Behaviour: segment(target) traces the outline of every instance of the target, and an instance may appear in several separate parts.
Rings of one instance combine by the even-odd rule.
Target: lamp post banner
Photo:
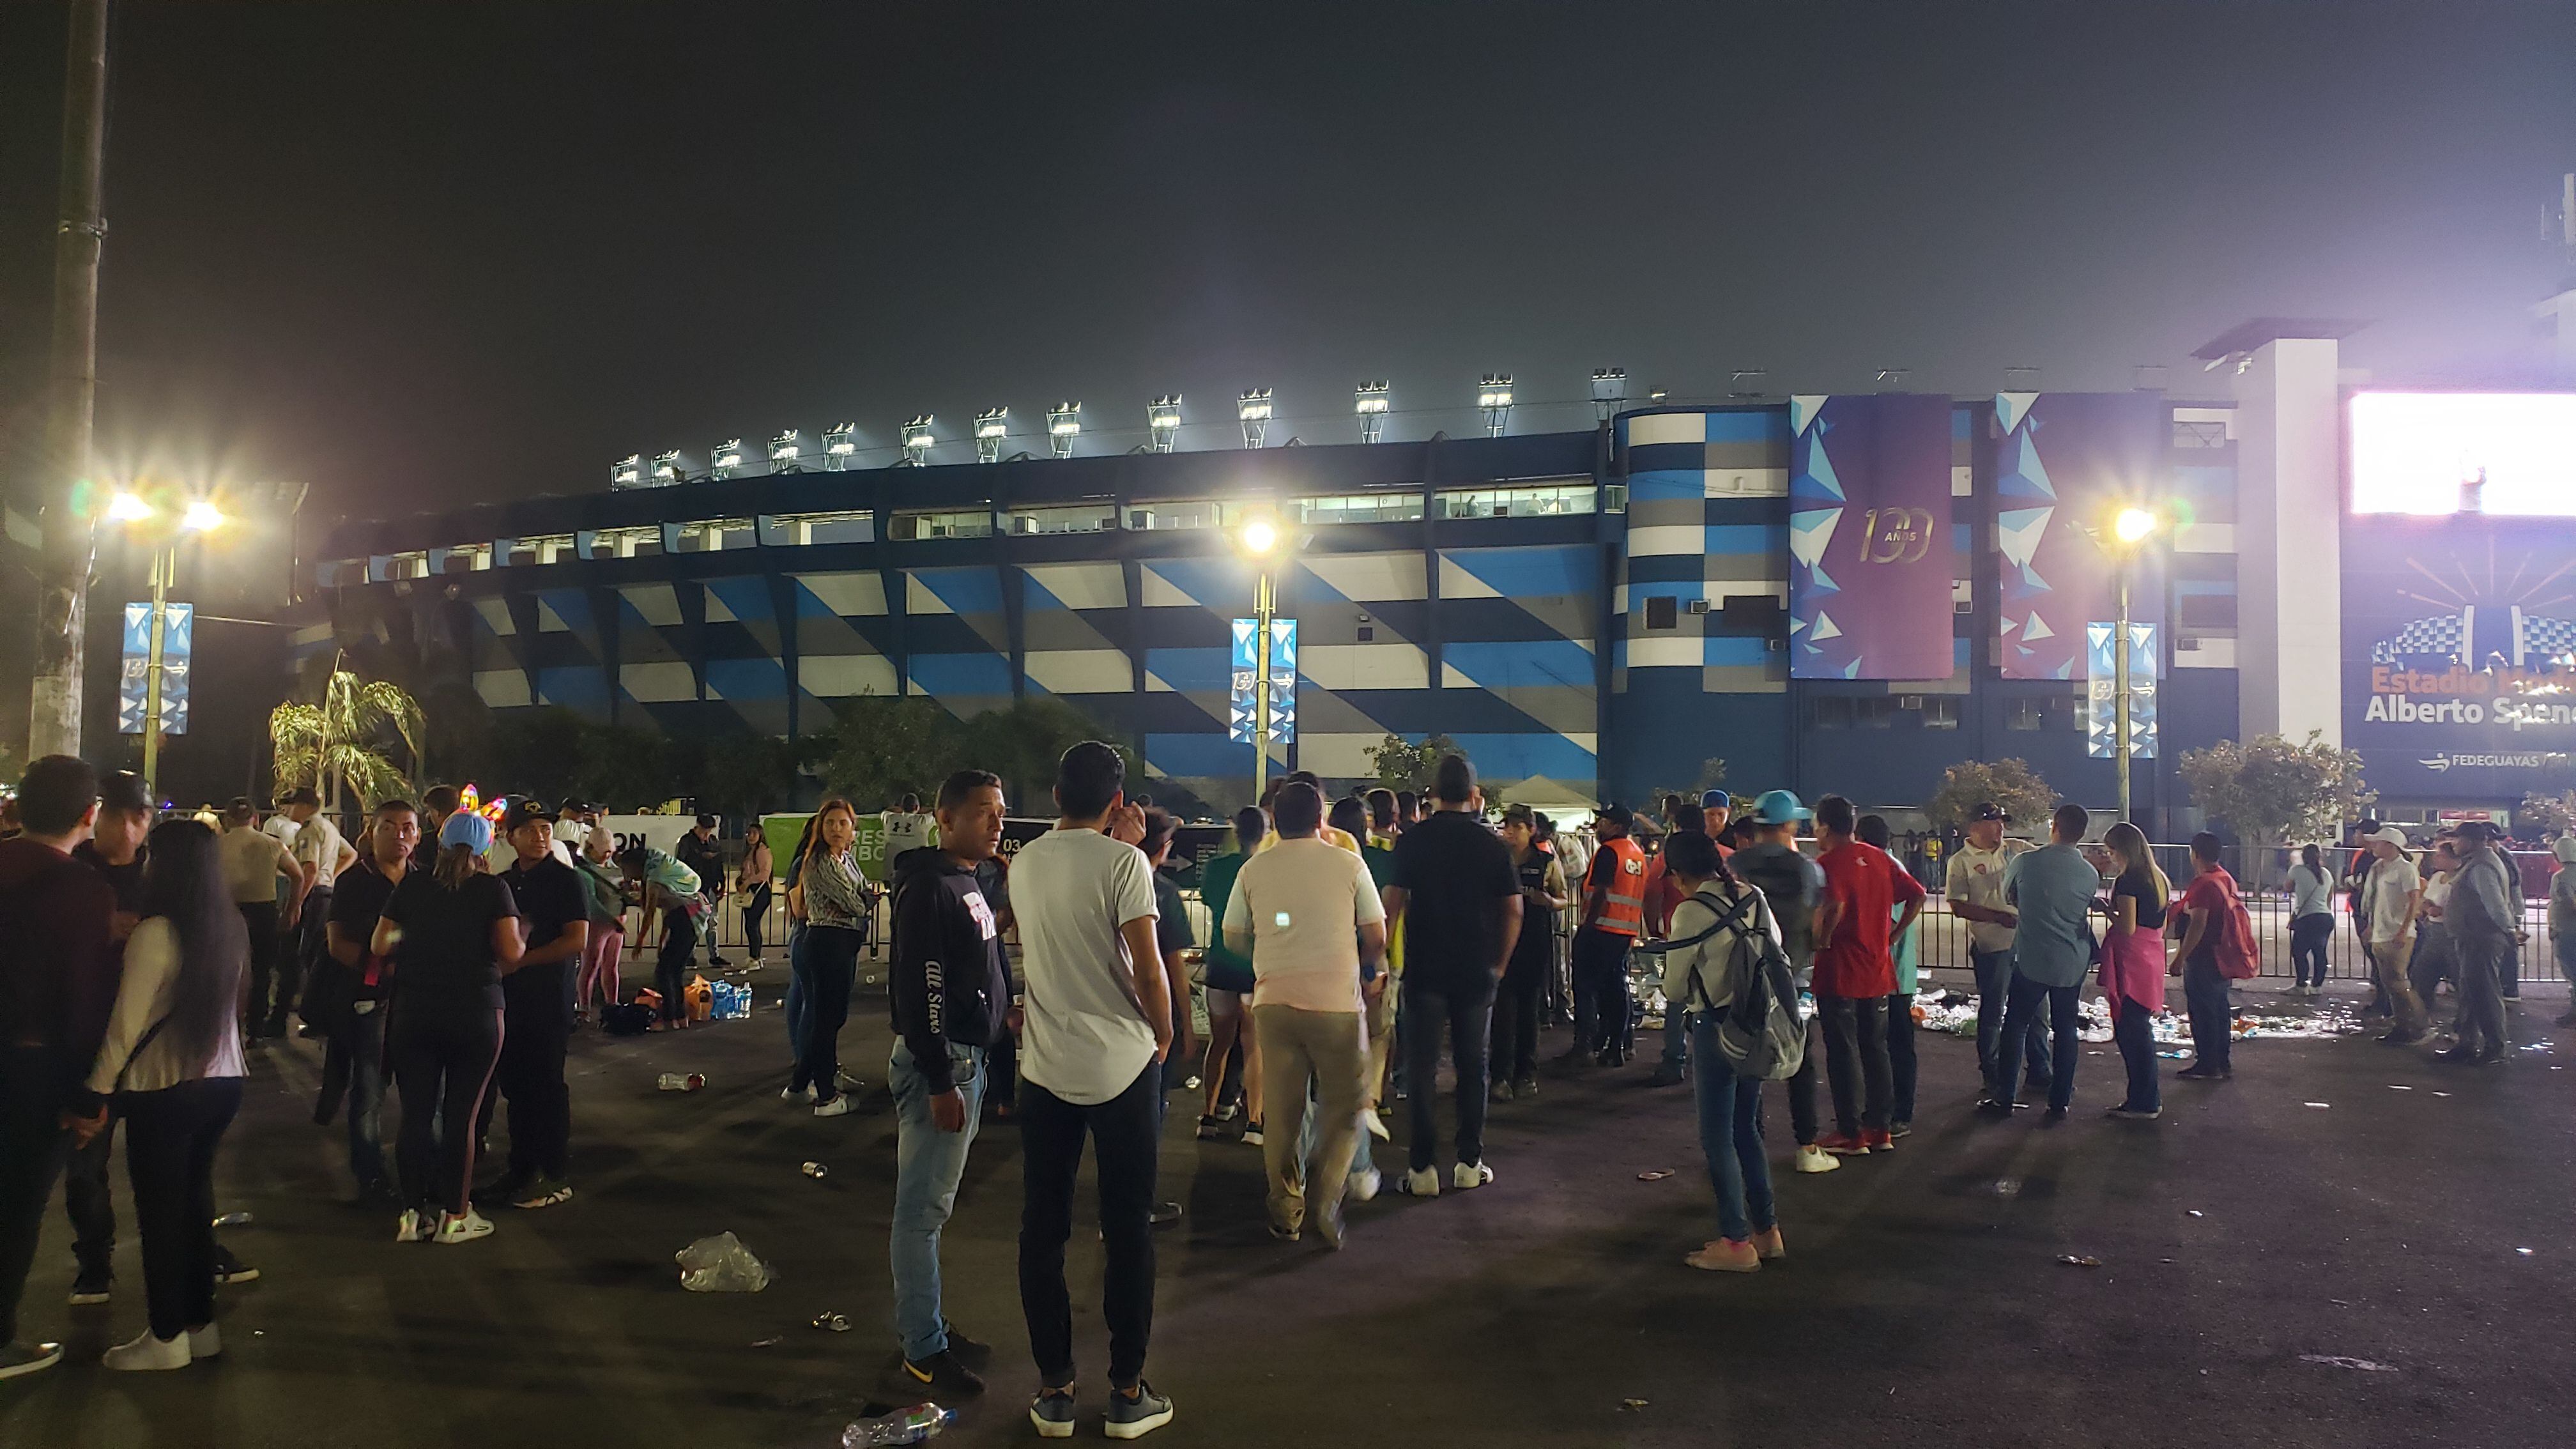
[[[1791,677],[1818,679],[1948,680],[1955,672],[1951,598],[1958,554],[1951,521],[1952,404],[1945,396],[1912,393],[1791,398],[1789,646]]]
[[[190,665],[192,653],[193,604],[173,601],[163,604],[163,631],[161,709],[163,735],[173,736],[187,733]],[[150,644],[152,605],[148,602],[129,602],[124,607],[119,692],[118,726],[120,734],[143,734],[149,687]]]
[[[2171,440],[2165,400],[2161,393],[2127,394],[1997,394],[1993,415],[1997,598],[1996,659],[2004,678],[2073,680],[2085,677],[2086,625],[2117,616],[2118,548],[2111,531],[2113,515],[2124,505],[2152,507],[2165,498]],[[2131,623],[2162,626],[2165,594],[2164,542],[2152,538],[2135,546]]]

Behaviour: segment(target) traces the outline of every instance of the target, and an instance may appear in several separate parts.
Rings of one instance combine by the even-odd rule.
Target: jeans
[[[950,1076],[964,1103],[964,1127],[958,1132],[942,1132],[933,1121],[928,1084],[906,1042],[895,1041],[887,1073],[898,1121],[895,1198],[889,1248],[894,1289],[893,1320],[905,1359],[918,1363],[948,1348],[949,1327],[943,1316],[939,1251],[942,1232],[953,1211],[959,1185],[980,1121],[985,1079],[983,1048],[949,1043]]]
[[[1737,1077],[1727,1069],[1716,1045],[1715,1033],[1724,1012],[1694,1014],[1692,1031],[1701,1068],[1694,1076],[1699,1133],[1715,1197],[1721,1237],[1738,1242],[1776,1226],[1776,1211],[1760,1126],[1761,1080]]]
[[[1576,1020],[1575,1040],[1570,1055],[1632,1049],[1634,1006],[1626,970],[1626,958],[1635,938],[1587,926],[1576,934],[1573,951],[1572,980]]]
[[[704,903],[702,934],[710,967],[720,967],[725,964],[718,947],[719,927],[723,905],[719,871],[718,876],[718,888],[708,889],[700,898]]]
[[[1827,1044],[1826,1071],[1838,1132],[1847,1138],[1888,1129],[1893,1085],[1888,1045],[1884,997],[1859,998],[1821,995],[1817,999]]]
[[[2011,978],[2004,1031],[1999,1041],[1994,1080],[1996,1100],[2015,1100],[2012,1085],[2021,1066],[2021,1047],[2045,1012],[2054,1037],[2047,1105],[2053,1110],[2062,1110],[2072,1103],[2078,1058],[2082,982],[2058,987],[2015,975]]]
[[[326,924],[334,889],[327,885],[318,885],[308,890],[300,907],[297,923],[281,945],[282,959],[286,961],[293,978],[282,985],[276,1002],[271,1008],[267,1023],[272,1030],[281,1030],[291,1004],[301,1016],[306,1006],[296,997],[297,982],[309,987],[322,963],[330,961]],[[307,1025],[322,1026],[307,1017]]]
[[[2122,1106],[2130,1111],[2157,1111],[2160,1106],[2160,1087],[2155,1065],[2157,1060],[2152,1024],[2152,1009],[2136,1002],[2123,1000],[2114,1003],[2114,1039],[2126,1070],[2127,1090]]]
[[[1067,1102],[1035,1081],[1022,1082],[1018,1097],[1024,1160],[1024,1204],[1017,1274],[1033,1355],[1042,1387],[1065,1387],[1075,1380],[1070,1298],[1064,1275],[1065,1249],[1072,1227],[1072,1203],[1086,1135],[1096,1143],[1099,1224],[1106,1262],[1100,1307],[1110,1335],[1109,1379],[1114,1388],[1136,1385],[1144,1368],[1153,1314],[1155,1256],[1150,1219],[1155,1197],[1161,1064],[1150,1060],[1131,1085],[1107,1101],[1088,1106]]]
[[[54,1051],[43,1047],[0,1045],[0,1345],[15,1341],[18,1305],[35,1255],[42,1219],[56,1178],[63,1166],[70,1137],[58,1120],[64,1107]]]
[[[1463,1164],[1480,1164],[1489,1085],[1487,1051],[1493,996],[1490,983],[1479,990],[1473,982],[1463,991],[1445,991],[1409,979],[1404,985],[1401,1015],[1412,1020],[1404,1046],[1412,1089],[1408,1099],[1410,1124],[1409,1165],[1414,1172],[1431,1170],[1436,1160],[1437,1069],[1443,1028],[1447,1029],[1456,1083],[1456,1161]],[[1265,1057],[1265,1089],[1269,1065]]]
[[[1916,1106],[1918,1070],[1916,1027],[1913,1012],[1915,996],[1911,993],[1898,993],[1887,998],[1887,1048],[1891,1071],[1891,1094],[1890,1121],[1899,1124],[1910,1123]]]
[[[698,923],[683,910],[664,911],[665,933],[656,959],[655,988],[661,999],[659,1015],[663,1022],[686,1020],[689,1014],[685,991],[698,938]]]
[[[2011,948],[1989,951],[1971,948],[1971,963],[1979,996],[1978,1051],[1981,1075],[1987,1080],[1989,1096],[2005,1101],[2013,1096],[2013,1083],[1996,1081],[1996,1044],[2000,1037],[2008,1005],[2012,960]],[[2033,1082],[2048,1077],[2051,1063],[2047,1023],[2034,1017],[2024,1044],[2027,1052],[2027,1069]]]
[[[505,981],[506,1028],[495,1075],[501,1095],[509,1101],[509,1170],[514,1177],[561,1178],[566,1172],[570,1123],[569,1092],[564,1073],[570,1022],[564,1011],[563,977],[571,968],[567,962],[518,971]]]
[[[469,1209],[477,1138],[475,1124],[504,1040],[504,1014],[478,997],[449,1001],[415,992],[395,1001],[388,1050],[402,1105],[397,1162],[403,1206],[425,1212],[442,1210],[461,1215]]]
[[[149,1326],[154,1337],[168,1342],[189,1328],[213,1324],[216,1250],[212,1175],[217,1148],[243,1097],[241,1077],[190,1080],[162,1090],[122,1094],[120,1100],[125,1115],[128,1165],[143,1252]]]
[[[1542,997],[1546,987],[1549,968],[1546,960],[1525,961],[1516,955],[1496,993],[1492,1024],[1491,1072],[1496,1080],[1515,1081],[1535,1078]]]
[[[760,959],[764,950],[763,929],[772,898],[772,887],[764,885],[754,888],[747,903],[740,911],[747,954],[756,962]]]
[[[2330,912],[2316,912],[2296,917],[2292,923],[2291,949],[2296,986],[2324,985],[2328,964],[2328,946],[2334,934],[2334,918]]]
[[[69,1150],[63,1183],[66,1213],[74,1229],[73,1251],[82,1277],[111,1277],[116,1228],[109,1178],[118,1118],[112,1113],[105,1127],[86,1145]]]
[[[2184,980],[2188,1014],[2195,1051],[2195,1066],[2222,1072],[2231,1071],[2232,1015],[2229,980],[2201,955],[2185,965]],[[2403,972],[2396,973],[2402,985]],[[2404,1000],[2413,1001],[2411,991]]]
[[[350,1170],[361,1190],[388,1178],[383,1145],[383,1104],[386,1083],[385,1018],[380,1002],[354,1003],[352,1015],[343,1023],[331,1049],[343,1055],[347,1079],[347,1114]]]
[[[805,996],[803,983],[795,964],[806,949],[804,942],[809,929],[801,922],[791,923],[787,942],[791,969],[783,1007],[792,1070],[799,1057],[803,1035]]]
[[[1268,1216],[1275,1231],[1292,1234],[1302,1230],[1314,1203],[1328,1216],[1340,1202],[1353,1156],[1352,1137],[1361,1133],[1362,1080],[1368,1058],[1366,1025],[1362,1013],[1311,1011],[1271,1003],[1251,1009],[1262,1062],[1264,1140]]]
[[[2459,981],[2460,1003],[2455,1031],[2458,1049],[2469,1054],[2501,1053],[2506,1047],[2502,968],[2513,943],[2508,939],[2481,939],[2460,934],[2453,941]]]
[[[792,973],[803,980],[802,1024],[791,1091],[813,1087],[819,1105],[839,1096],[837,1037],[847,1019],[861,939],[857,931],[838,927],[812,926],[804,934],[801,957],[792,965]]]
[[[1686,1070],[1690,1056],[1690,1039],[1689,1014],[1678,1002],[1668,999],[1665,1006],[1660,1065],[1670,1075],[1680,1075]]]
[[[264,1028],[272,1014],[271,999],[274,981],[275,1012],[281,1019],[294,994],[294,966],[282,960],[278,907],[274,900],[237,902],[248,936],[251,991],[242,1016],[246,1026],[255,1030]]]

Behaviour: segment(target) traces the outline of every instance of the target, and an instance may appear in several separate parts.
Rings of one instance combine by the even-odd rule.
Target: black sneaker
[[[1211,1115],[1202,1115],[1198,1121],[1196,1136],[1198,1140],[1221,1140],[1224,1135],[1219,1117]]]
[[[907,1359],[902,1363],[902,1371],[908,1383],[950,1398],[978,1397],[986,1389],[985,1381],[958,1359],[952,1350],[944,1349],[918,1361]]]
[[[1171,1400],[1154,1392],[1141,1378],[1133,1390],[1112,1389],[1104,1431],[1107,1438],[1122,1440],[1137,1439],[1171,1422],[1175,1411]]]
[[[112,1276],[105,1268],[93,1269],[84,1268],[78,1272],[68,1298],[70,1306],[93,1306],[110,1302]]]
[[[1073,1388],[1069,1385],[1061,1388],[1041,1388],[1030,1406],[1029,1417],[1039,1437],[1052,1439],[1072,1438],[1075,1430],[1075,1396]]]
[[[20,1342],[0,1342],[0,1380],[47,1370],[59,1363],[63,1355],[62,1345],[57,1342],[26,1343]]]
[[[1515,1097],[1521,1099],[1534,1098],[1538,1092],[1538,1082],[1534,1075],[1522,1075],[1513,1080],[1513,1090]]]
[[[218,1244],[215,1250],[215,1282],[219,1285],[238,1285],[257,1281],[260,1276],[259,1270],[240,1261],[230,1249]]]
[[[973,1339],[952,1326],[947,1332],[947,1351],[969,1367],[980,1370],[990,1362],[994,1351],[992,1346]]]

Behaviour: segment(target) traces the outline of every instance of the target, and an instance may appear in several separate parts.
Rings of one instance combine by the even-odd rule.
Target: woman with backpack
[[[2163,1008],[2166,970],[2164,935],[2172,887],[2153,860],[2142,831],[2123,821],[2108,829],[2103,842],[2118,863],[2111,895],[2111,918],[2102,953],[2099,981],[2112,1017],[2114,1038],[2127,1071],[2127,1092],[2121,1104],[2109,1110],[2109,1116],[2129,1120],[2153,1120],[2161,1114],[2152,1019]]]
[[[1763,893],[1733,877],[1710,836],[1680,831],[1666,843],[1666,873],[1677,880],[1685,895],[1674,911],[1664,953],[1664,989],[1670,1009],[1691,1011],[1691,1056],[1701,1140],[1716,1201],[1720,1235],[1684,1258],[1685,1265],[1706,1271],[1757,1272],[1761,1260],[1785,1257],[1760,1127],[1760,1079],[1737,1076],[1719,1041],[1719,1028],[1746,988],[1746,964],[1766,941],[1777,953],[1779,932]]]
[[[169,1370],[223,1351],[214,1313],[216,1262],[211,1178],[217,1148],[242,1099],[245,1065],[236,1018],[250,943],[218,863],[215,833],[202,823],[179,818],[152,830],[141,885],[140,921],[129,936],[109,1028],[88,1079],[90,1091],[113,1098],[126,1124],[128,1164],[143,1247],[149,1325],[141,1335],[105,1352],[104,1366],[118,1370]]]

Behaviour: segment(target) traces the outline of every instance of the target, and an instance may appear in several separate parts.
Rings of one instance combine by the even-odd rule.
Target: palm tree
[[[392,683],[362,681],[354,672],[336,669],[327,680],[320,705],[282,702],[272,713],[270,724],[276,787],[280,793],[305,784],[326,792],[330,806],[336,813],[344,785],[365,804],[398,796],[410,787],[405,775],[379,748],[388,730],[401,740],[413,765],[419,764],[423,717],[420,706],[407,692]]]

